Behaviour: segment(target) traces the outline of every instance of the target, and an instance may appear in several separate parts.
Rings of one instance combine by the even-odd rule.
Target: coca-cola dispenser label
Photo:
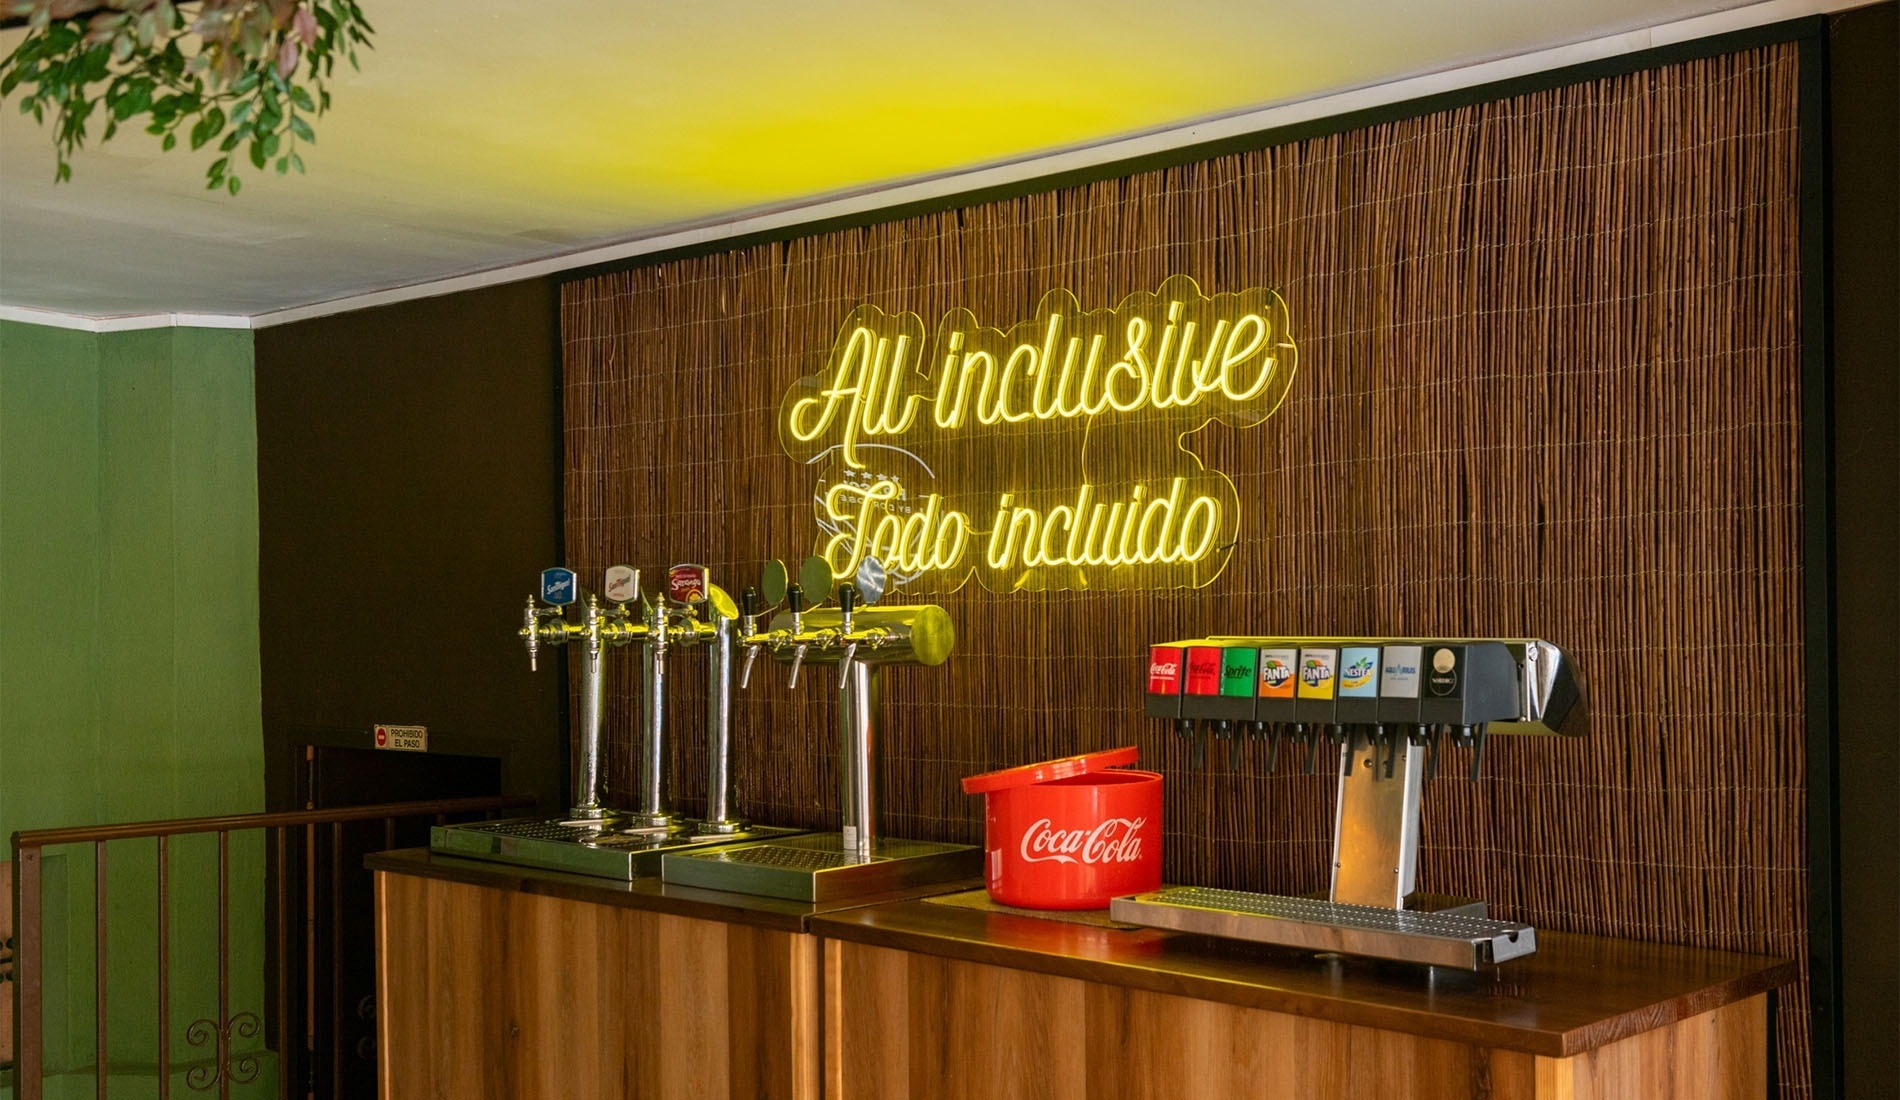
[[[1179,717],[1181,693],[1185,674],[1186,647],[1158,645],[1150,648],[1145,709],[1149,717],[1170,719]]]
[[[1193,646],[1187,652],[1185,694],[1191,696],[1219,696],[1221,688],[1222,648],[1215,646]]]
[[[1168,696],[1178,696],[1181,692],[1185,650],[1179,647],[1165,646],[1153,646],[1150,651],[1147,693],[1151,695]]]

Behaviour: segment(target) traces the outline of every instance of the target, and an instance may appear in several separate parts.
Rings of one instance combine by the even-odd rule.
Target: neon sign
[[[1046,293],[1033,316],[1004,330],[985,326],[966,308],[946,313],[927,349],[922,317],[860,305],[844,320],[822,374],[799,379],[780,401],[779,434],[785,452],[803,463],[827,466],[813,498],[821,530],[818,550],[839,577],[850,575],[866,555],[883,560],[891,581],[954,589],[973,576],[991,591],[1199,587],[1219,575],[1239,534],[1239,501],[1231,481],[1186,448],[1185,439],[1214,421],[1246,429],[1272,416],[1287,395],[1298,362],[1283,300],[1269,288],[1205,297],[1190,277],[1178,275],[1109,309],[1085,312],[1070,292],[1059,289]]]

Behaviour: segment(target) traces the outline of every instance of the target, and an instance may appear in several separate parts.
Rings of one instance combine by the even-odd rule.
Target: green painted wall
[[[256,445],[252,337],[248,331],[169,329],[99,335],[0,321],[0,836],[19,830],[262,810],[263,780],[258,647]],[[107,852],[111,974],[108,996],[109,1062],[132,1077],[156,1061],[155,844],[145,841],[110,845]],[[93,1045],[91,851],[49,851],[46,866],[48,1070],[89,1068]],[[217,907],[214,844],[180,839],[171,849],[173,1059],[199,1059],[210,1048],[189,1043],[189,1023],[215,1016]],[[261,1006],[263,855],[258,837],[234,842],[230,907],[235,1010]]]

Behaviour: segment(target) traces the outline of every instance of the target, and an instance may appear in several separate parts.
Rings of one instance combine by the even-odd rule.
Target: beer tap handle
[[[1295,742],[1302,744],[1306,747],[1305,773],[1309,775],[1315,774],[1318,744],[1319,738],[1302,723],[1295,723],[1292,730],[1292,737]]]
[[[528,598],[521,632],[529,654],[531,671],[538,671],[538,652],[541,642],[542,618],[564,619],[566,606],[574,601],[578,592],[577,578],[573,570],[557,566],[542,570],[538,595],[545,608],[537,605],[535,595]],[[565,629],[550,630],[547,642],[559,646],[567,640]]]
[[[1216,732],[1218,736],[1227,740],[1229,744],[1229,770],[1233,772],[1239,772],[1241,758],[1242,740],[1237,734],[1234,721],[1223,719],[1218,723]]]
[[[758,593],[755,587],[748,586],[742,590],[740,598],[742,619],[741,628],[742,637],[746,640],[745,659],[742,668],[739,687],[743,690],[747,688],[751,671],[761,645],[755,640],[758,605]]]
[[[842,691],[848,679],[858,643],[852,636],[854,627],[853,618],[859,595],[857,587],[852,582],[845,582],[838,589],[838,600],[841,613],[840,624],[840,637],[843,644],[839,667],[839,687]]]
[[[1469,776],[1469,781],[1476,783],[1480,776],[1486,740],[1486,725],[1480,724],[1474,727],[1465,727],[1461,732],[1461,739],[1472,745],[1472,758]]]
[[[1205,764],[1208,735],[1208,723],[1195,723],[1193,734],[1194,739],[1191,766],[1194,770],[1198,771],[1204,768]]]
[[[795,644],[788,682],[788,688],[796,689],[799,672],[808,649],[808,645],[803,638],[803,626],[804,594],[802,585],[793,582],[786,589],[786,606],[792,617],[791,631]]]
[[[538,671],[537,659],[539,646],[538,631],[540,619],[535,597],[531,595],[527,599],[524,615],[524,623],[520,632],[524,639],[530,662],[531,672]]]
[[[1265,767],[1266,772],[1270,774],[1275,771],[1281,738],[1281,729],[1278,723],[1256,723],[1256,731],[1262,730],[1263,726],[1268,745],[1268,751]]]

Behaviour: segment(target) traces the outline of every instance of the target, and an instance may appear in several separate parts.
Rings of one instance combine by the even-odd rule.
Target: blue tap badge
[[[576,575],[572,570],[562,567],[552,567],[541,572],[540,597],[544,602],[553,606],[560,607],[573,603],[577,595]]]

